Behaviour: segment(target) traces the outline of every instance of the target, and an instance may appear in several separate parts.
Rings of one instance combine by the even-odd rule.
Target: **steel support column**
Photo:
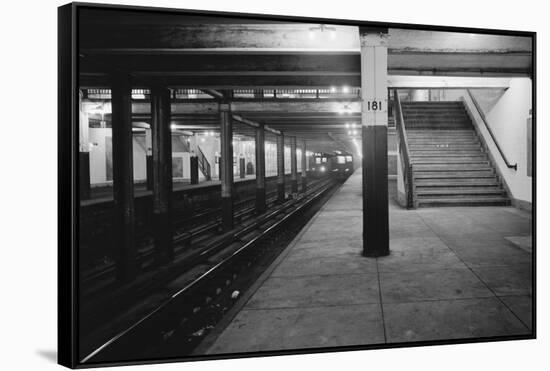
[[[304,139],[302,146],[302,153],[301,158],[302,168],[301,177],[302,191],[304,194],[307,190],[307,161],[306,146],[306,142]]]
[[[261,213],[265,211],[266,205],[265,173],[265,130],[262,123],[258,128],[255,129],[255,151],[256,173],[256,209],[257,213]]]
[[[282,203],[285,199],[285,172],[284,149],[284,135],[282,132],[281,135],[277,136],[277,187],[278,201]]]
[[[244,179],[246,176],[246,167],[245,158],[241,155],[239,158],[239,178]]]
[[[290,138],[291,144],[291,179],[291,191],[294,196],[298,193],[298,186],[297,163],[297,144],[296,137],[292,137]]]
[[[232,119],[230,109],[230,104],[226,102],[219,103],[221,137],[220,135],[221,153],[221,189],[222,211],[222,226],[225,231],[233,228],[233,160],[232,129]]]
[[[371,257],[384,256],[389,254],[388,200],[387,157],[387,39],[387,29],[360,27],[361,57],[362,130],[362,137],[363,167],[362,171],[363,179],[363,255]]]
[[[199,173],[198,158],[195,153],[190,156],[190,183],[193,184],[198,184],[199,180]]]
[[[153,190],[153,168],[152,145],[152,137],[151,128],[145,130],[145,134],[146,156],[146,186],[148,190]]]
[[[89,122],[87,113],[83,111],[82,104],[83,92],[79,89],[79,167],[79,194],[82,201],[90,198],[91,189],[90,182],[90,159],[89,136]]]
[[[171,205],[172,189],[172,157],[170,119],[170,91],[165,87],[156,86],[151,88],[152,148],[153,176],[153,232],[155,248],[155,260],[157,264],[165,264],[173,261],[174,257],[172,223],[172,209]]]
[[[116,269],[116,276],[119,281],[127,281],[133,279],[137,273],[135,237],[135,221],[133,175],[132,121],[131,90],[130,78],[126,75],[121,74],[114,77],[111,89],[112,93],[112,137],[113,171],[114,219],[113,225]]]

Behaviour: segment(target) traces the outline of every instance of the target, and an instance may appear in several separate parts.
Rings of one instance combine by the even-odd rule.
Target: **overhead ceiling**
[[[214,89],[258,89],[352,87],[360,87],[360,59],[359,32],[356,26],[327,25],[264,21],[234,17],[207,17],[192,15],[96,9],[82,9],[80,14],[79,43],[80,87],[109,87],[111,74],[130,73],[136,88],[147,88],[153,83],[162,83],[175,88]],[[532,41],[530,37],[395,29],[390,28],[388,34],[388,75],[475,76],[530,76],[532,67]],[[250,99],[234,102],[232,109],[241,116],[304,139],[317,148],[346,150],[353,147],[345,123],[360,123],[359,99],[289,100]],[[218,118],[212,102],[189,103],[181,102],[173,105],[173,121],[191,128],[214,127],[218,126]],[[149,114],[144,107],[136,108],[135,117],[143,119]],[[352,107],[347,114],[340,113],[343,103]]]

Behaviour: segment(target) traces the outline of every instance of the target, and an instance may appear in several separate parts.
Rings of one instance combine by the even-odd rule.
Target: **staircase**
[[[206,157],[198,145],[197,146],[197,150],[196,154],[198,158],[198,161],[199,169],[203,174],[205,178],[207,181],[211,180],[211,167]]]
[[[436,206],[465,206],[484,205],[499,206],[510,205],[510,201],[488,156],[484,150],[470,119],[466,112],[462,102],[402,102],[402,109],[413,172],[413,176],[415,207]]]

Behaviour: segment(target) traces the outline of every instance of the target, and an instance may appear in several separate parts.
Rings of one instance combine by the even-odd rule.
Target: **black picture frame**
[[[357,350],[451,344],[530,339],[536,339],[536,264],[537,260],[536,239],[536,168],[537,109],[536,104],[536,32],[456,27],[335,19],[224,12],[90,3],[71,3],[58,8],[58,360],[59,364],[71,368],[80,368],[220,359],[295,354],[350,351]],[[532,154],[532,187],[533,267],[532,271],[533,293],[532,315],[533,319],[532,333],[527,335],[501,336],[490,338],[468,339],[455,339],[409,343],[396,343],[380,345],[350,346],[325,348],[284,350],[273,352],[253,352],[245,354],[196,356],[135,361],[131,360],[103,363],[83,363],[78,357],[78,313],[79,305],[78,278],[79,198],[78,123],[79,118],[78,103],[78,76],[79,72],[78,37],[79,10],[92,9],[114,9],[122,11],[152,12],[166,14],[177,14],[182,16],[199,15],[261,20],[347,25],[366,27],[381,27],[420,30],[458,32],[520,36],[532,38]]]

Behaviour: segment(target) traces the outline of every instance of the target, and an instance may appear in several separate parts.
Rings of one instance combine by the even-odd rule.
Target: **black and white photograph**
[[[536,369],[544,354],[541,339],[545,321],[544,256],[545,166],[544,106],[545,36],[537,7],[502,12],[470,1],[446,4],[420,0],[417,6],[400,0],[392,4],[295,2],[254,1],[122,1],[118,3],[29,3],[26,12],[38,13],[6,26],[6,77],[17,87],[5,87],[6,126],[23,132],[5,132],[5,190],[10,210],[5,221],[5,291],[6,353],[10,353],[6,370],[121,367],[125,369],[256,370],[362,368],[394,370]],[[31,348],[32,358],[12,349],[9,344]],[[25,12],[6,10],[9,18]],[[20,33],[26,40],[7,42]]]
[[[362,349],[409,345],[533,338],[533,200],[534,72],[535,33],[500,30],[469,30],[361,22],[357,24],[259,16],[68,4],[59,10],[60,27],[75,30],[59,36],[77,50],[59,63],[74,66],[66,97],[74,106],[68,111],[78,150],[73,174],[77,198],[72,267],[76,304],[72,327],[76,337],[68,355],[78,365],[147,362],[228,356]]]

